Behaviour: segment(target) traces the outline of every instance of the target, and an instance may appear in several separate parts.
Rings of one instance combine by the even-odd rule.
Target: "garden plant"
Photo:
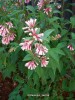
[[[32,4],[32,0],[0,0],[0,72],[2,75],[2,81],[0,77],[0,88],[2,84],[1,82],[7,79],[13,81],[9,83],[5,82],[10,86],[12,86],[12,91],[10,91],[7,98],[3,99],[2,98],[3,92],[1,93],[2,89],[0,92],[0,100],[75,100],[75,30],[74,32],[75,24],[75,16],[71,9],[65,9],[65,4],[66,0],[60,0],[61,4],[56,1],[60,1],[58,0],[40,0],[36,1],[36,0],[33,1],[34,5]],[[66,12],[70,13],[71,17],[67,19],[63,16],[65,16]],[[75,4],[70,3],[66,5],[67,7],[71,6],[75,6]],[[6,93],[8,91],[2,90]]]

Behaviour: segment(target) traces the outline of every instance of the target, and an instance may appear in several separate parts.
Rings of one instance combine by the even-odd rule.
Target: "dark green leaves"
[[[47,39],[49,37],[52,32],[54,32],[54,29],[48,29],[50,30],[46,30],[44,33],[44,35],[43,39]]]
[[[32,11],[30,12],[35,13],[35,10],[33,6],[29,5],[25,8],[27,8],[27,10]]]
[[[25,56],[23,60],[23,61],[27,61],[32,60],[32,56],[29,54]]]
[[[75,16],[74,16],[70,18],[70,23],[71,21],[72,28],[75,28]]]

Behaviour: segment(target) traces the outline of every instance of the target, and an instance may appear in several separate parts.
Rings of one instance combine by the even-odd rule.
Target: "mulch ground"
[[[5,78],[3,81],[2,76],[2,74],[0,72],[0,100],[8,100],[8,97],[9,95],[17,85],[17,83],[12,81],[13,80],[9,78]]]

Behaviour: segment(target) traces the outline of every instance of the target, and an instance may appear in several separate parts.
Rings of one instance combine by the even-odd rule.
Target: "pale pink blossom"
[[[20,43],[21,49],[24,50],[31,50],[32,42],[34,41],[30,40],[26,40],[22,43]]]
[[[24,22],[28,25],[28,28],[34,28],[36,23],[36,19],[32,19],[32,18],[29,20]]]
[[[25,65],[28,69],[33,70],[36,68],[38,64],[34,61],[30,61],[25,64]]]
[[[44,14],[45,12],[48,16],[49,12],[52,12],[52,8],[50,7],[44,9]]]
[[[13,24],[11,22],[7,22],[6,25],[8,25],[9,29],[12,28],[13,28]]]
[[[9,31],[5,26],[1,25],[0,26],[0,35],[3,36],[5,36],[8,32],[9,34]]]
[[[11,22],[7,22],[6,25],[8,25],[9,28],[5,27],[6,26],[0,25],[0,34],[2,37],[2,44],[7,45],[12,41],[14,40],[15,36],[15,34],[10,32],[9,27],[10,28],[13,27]]]
[[[29,3],[31,1],[29,0],[25,0],[25,3]]]
[[[36,54],[41,55],[45,55],[48,51],[48,49],[44,46],[42,44],[36,43],[35,46],[36,50]]]
[[[1,8],[5,11],[6,11],[6,7],[4,6]]]
[[[15,39],[15,35],[16,34],[12,33],[8,36],[10,41],[13,41]]]
[[[16,36],[12,33],[13,34],[8,34],[2,37],[2,44],[7,45],[11,42],[9,41],[13,41],[15,37]]]
[[[24,30],[24,33],[28,33],[31,32],[31,28],[27,27],[23,27],[22,29]]]
[[[73,49],[72,45],[69,45],[66,47],[70,49],[70,51],[74,51],[74,47]]]
[[[58,5],[57,8],[60,9],[61,7],[61,5]]]
[[[11,42],[10,41],[9,37],[6,36],[2,38],[2,44],[7,45]]]
[[[37,5],[39,10],[42,9],[42,8],[44,4],[44,0],[39,0],[38,4]]]
[[[45,35],[43,33],[37,34],[37,32],[38,28],[34,28],[36,29],[31,29],[31,32],[33,32],[28,34],[31,36],[36,40],[42,42],[42,37]]]
[[[48,65],[49,61],[48,62],[46,57],[42,57],[41,60],[41,67],[46,67]]]

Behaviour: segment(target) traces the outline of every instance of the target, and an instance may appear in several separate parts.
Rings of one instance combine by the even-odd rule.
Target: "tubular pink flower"
[[[7,45],[11,42],[10,41],[9,37],[6,36],[2,38],[2,44]]]
[[[2,44],[7,45],[11,42],[9,41],[13,41],[15,37],[15,34],[10,32],[10,30],[9,29],[14,26],[12,24],[11,22],[7,22],[6,24],[8,27],[8,28],[2,25],[0,25],[0,34],[2,37]]]
[[[13,28],[13,24],[11,22],[7,22],[6,25],[8,25],[9,29],[12,28]]]
[[[20,43],[21,49],[24,50],[31,50],[31,46],[33,41],[31,40],[26,40],[22,43]]]
[[[62,6],[60,4],[56,7],[59,9],[61,9]]]
[[[2,25],[0,25],[0,35],[3,36],[5,36],[8,32],[9,34],[9,30],[5,27]]]
[[[38,64],[37,63],[33,61],[30,61],[25,64],[25,65],[28,69],[33,70],[37,67]]]
[[[38,41],[42,42],[41,36],[42,37],[45,35],[42,33],[38,34],[36,33],[38,28],[34,28],[36,29],[31,29],[31,32],[33,32],[28,35],[33,36],[34,39]]]
[[[35,46],[36,50],[36,54],[41,55],[45,55],[48,51],[48,49],[44,46],[42,44],[36,43]]]
[[[15,37],[16,36],[12,33],[13,34],[8,34],[2,37],[2,44],[7,45],[11,42],[9,41],[13,41]]]
[[[44,4],[44,0],[39,0],[38,4],[37,5],[39,10],[42,9],[42,8]]]
[[[13,41],[15,37],[15,34],[13,33],[8,36],[10,41]]]
[[[44,14],[45,12],[48,16],[49,12],[52,12],[52,8],[48,7],[49,8],[44,9]]]
[[[34,28],[36,23],[36,19],[32,19],[32,18],[29,20],[24,22],[28,25],[28,28]]]
[[[74,47],[73,49],[72,45],[69,45],[66,47],[70,49],[70,51],[74,51]]]
[[[41,60],[41,67],[46,67],[48,65],[49,61],[48,62],[46,57],[42,57]]]

